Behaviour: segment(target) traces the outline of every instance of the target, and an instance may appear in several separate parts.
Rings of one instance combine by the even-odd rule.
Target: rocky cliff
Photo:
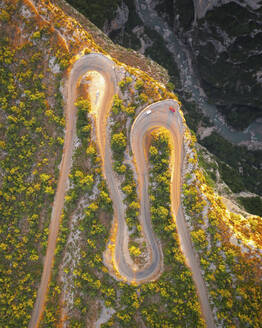
[[[172,24],[173,31],[179,35],[190,51],[194,66],[198,73],[203,87],[211,102],[217,104],[222,113],[226,116],[228,122],[236,128],[244,128],[256,118],[262,115],[261,95],[262,89],[262,68],[261,61],[262,45],[261,41],[262,33],[262,8],[258,1],[188,1],[173,0],[168,7],[164,1],[159,1],[155,8],[162,17],[169,17],[168,21]],[[170,10],[172,2],[172,12]]]

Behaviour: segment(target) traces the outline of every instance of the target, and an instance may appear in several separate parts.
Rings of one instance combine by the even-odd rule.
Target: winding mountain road
[[[66,125],[64,145],[63,150],[63,154],[57,188],[54,200],[49,229],[48,243],[41,280],[29,325],[29,328],[35,328],[39,326],[44,310],[45,303],[48,292],[49,283],[51,276],[51,272],[54,259],[56,243],[58,233],[61,214],[64,206],[64,201],[67,183],[72,161],[73,147],[73,143],[76,133],[76,109],[74,105],[76,98],[77,85],[79,80],[85,74],[89,71],[96,71],[102,74],[106,82],[106,89],[104,95],[104,101],[101,107],[108,113],[112,105],[113,97],[116,92],[116,80],[113,67],[114,63],[106,57],[98,54],[89,54],[91,55],[81,57],[74,65],[70,73],[65,90],[66,105],[65,107]],[[100,125],[97,130],[99,133],[98,137],[100,149],[104,149],[105,131],[104,127],[106,120],[106,116],[99,118]]]
[[[133,268],[128,262],[125,254],[127,230],[125,219],[125,212],[120,191],[117,184],[112,167],[112,161],[110,139],[106,128],[108,116],[113,102],[113,97],[117,90],[117,81],[114,69],[114,63],[108,58],[99,54],[89,54],[78,59],[72,67],[66,87],[66,128],[63,155],[57,189],[55,197],[49,230],[48,243],[43,272],[29,327],[33,328],[38,327],[43,314],[54,257],[61,213],[64,205],[64,198],[71,165],[73,149],[73,142],[76,131],[76,109],[74,105],[77,93],[77,85],[80,79],[89,71],[95,71],[101,74],[105,81],[105,88],[99,109],[96,114],[96,129],[97,139],[102,161],[102,169],[108,185],[114,209],[114,214],[117,225],[117,235],[114,255],[119,273],[127,281],[140,283],[156,279],[160,275],[163,265],[163,259],[161,247],[152,230],[148,193],[148,182],[147,165],[144,151],[146,135],[157,128],[163,127],[170,131],[172,138],[173,148],[171,161],[172,165],[171,180],[171,205],[172,213],[176,221],[179,236],[182,249],[192,273],[197,288],[202,310],[207,326],[211,328],[215,327],[205,285],[201,275],[200,266],[194,252],[189,234],[180,204],[181,172],[183,161],[183,123],[178,109],[179,105],[174,100],[166,100],[150,105],[139,114],[133,124],[131,131],[131,144],[136,164],[139,186],[139,193],[141,204],[140,220],[147,245],[151,255],[148,263],[141,269]],[[171,105],[177,108],[176,113],[171,113],[167,108]],[[150,108],[150,114],[147,113]]]
[[[136,278],[137,282],[145,281],[150,279],[150,269],[152,270],[160,264],[156,263],[159,259],[157,243],[152,230],[149,208],[148,191],[148,179],[147,168],[144,150],[145,148],[145,136],[156,128],[165,128],[170,132],[172,148],[171,157],[171,185],[170,189],[171,193],[171,208],[172,214],[175,219],[181,246],[184,255],[187,263],[191,270],[192,274],[197,290],[201,306],[203,316],[206,322],[207,327],[211,328],[215,327],[211,309],[209,304],[207,290],[201,274],[200,265],[192,246],[191,238],[189,233],[180,202],[181,182],[181,175],[183,160],[183,131],[184,129],[182,119],[179,112],[179,104],[172,100],[165,100],[151,105],[144,109],[137,117],[133,124],[131,131],[131,144],[136,163],[141,199],[141,213],[140,220],[145,234],[146,240],[150,240],[150,244],[155,254],[152,260],[151,265],[139,272],[136,272]],[[176,107],[176,113],[169,112],[169,106]],[[150,114],[147,113],[151,110]]]

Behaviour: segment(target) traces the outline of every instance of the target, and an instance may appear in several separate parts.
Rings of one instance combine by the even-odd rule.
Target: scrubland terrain
[[[168,80],[165,70],[142,56],[114,45],[95,27],[79,16],[80,23],[66,13],[73,11],[63,3],[64,12],[58,5],[48,1],[14,1],[3,1],[0,7],[1,38],[0,69],[1,88],[0,93],[0,212],[1,222],[0,235],[1,267],[0,327],[27,327],[33,311],[42,274],[51,217],[66,148],[64,144],[70,124],[67,120],[68,82],[73,65],[84,56],[93,53],[111,55],[118,93],[112,100],[104,132],[111,148],[114,176],[121,190],[128,234],[128,250],[132,261],[140,268],[149,261],[150,256],[139,220],[140,207],[139,188],[130,142],[130,132],[133,121],[147,105],[167,99],[178,100],[165,86]],[[104,174],[103,160],[98,132],[96,106],[102,96],[102,87],[99,94],[93,95],[98,83],[92,75],[86,74],[73,87],[77,96],[74,107],[76,122],[71,131],[73,155],[59,227],[48,291],[43,296],[45,302],[40,327],[202,327],[206,324],[195,283],[183,249],[171,203],[170,190],[173,149],[167,129],[159,129],[148,135],[146,156],[148,160],[149,182],[148,193],[152,223],[155,234],[160,241],[163,254],[163,268],[160,277],[140,284],[126,281],[119,273],[114,263],[110,266],[105,260],[105,250],[110,250],[113,263],[116,241],[115,207],[110,198],[110,188]],[[196,139],[183,120],[184,137],[180,211],[184,212],[194,251],[193,255],[201,269],[215,326],[220,327],[259,327],[261,314],[261,263],[262,235],[261,216],[231,213],[225,206],[221,198],[214,192],[212,175],[217,164],[206,159],[204,149],[196,151]]]

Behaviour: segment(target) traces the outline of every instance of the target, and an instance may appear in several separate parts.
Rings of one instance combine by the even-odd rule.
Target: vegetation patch
[[[164,286],[164,290],[161,291],[161,302],[166,302],[163,308],[161,315],[157,312],[162,324],[161,328],[165,323],[168,327],[172,327],[182,325],[186,325],[189,327],[203,327],[204,323],[200,317],[200,306],[197,297],[195,286],[192,279],[192,275],[185,263],[185,259],[182,252],[181,252],[175,220],[171,212],[170,199],[170,173],[169,164],[170,150],[169,137],[168,133],[161,132],[152,134],[152,140],[149,159],[150,167],[150,181],[149,194],[151,206],[151,214],[153,227],[155,231],[160,238],[163,249],[165,267],[165,271],[159,279],[160,286]],[[158,327],[154,322],[154,318],[145,311],[144,314],[145,321],[149,326]]]
[[[35,30],[39,23],[38,17],[32,13],[31,9],[22,2],[4,1],[1,5],[0,27],[2,31],[0,39],[0,189],[0,215],[1,219],[0,238],[0,266],[1,270],[0,299],[0,327],[24,327],[28,325],[42,271],[42,262],[46,247],[48,234],[48,228],[58,175],[58,166],[61,161],[65,123],[63,115],[63,105],[62,96],[59,90],[66,54],[62,46],[55,41],[50,26],[41,26]],[[29,12],[27,17],[22,15],[23,8]],[[52,69],[52,62],[56,65],[56,70]]]
[[[219,325],[226,326],[239,325],[249,327],[259,327],[259,313],[262,292],[260,283],[261,271],[259,274],[259,261],[260,255],[259,250],[262,246],[260,222],[261,218],[253,216],[247,218],[227,211],[219,196],[215,195],[212,189],[207,183],[203,173],[198,168],[196,152],[194,148],[194,140],[187,130],[186,135],[187,142],[186,145],[186,154],[188,171],[184,178],[183,191],[183,201],[187,220],[191,233],[191,237],[196,250],[198,252],[205,280],[209,290],[210,299],[216,321]]]

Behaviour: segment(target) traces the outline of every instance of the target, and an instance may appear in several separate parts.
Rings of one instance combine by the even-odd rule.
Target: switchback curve
[[[107,113],[110,109],[112,104],[114,94],[116,93],[116,80],[113,68],[114,64],[111,60],[104,56],[99,54],[92,54],[82,57],[76,61],[71,70],[64,91],[64,95],[66,100],[65,109],[66,125],[63,152],[57,188],[54,200],[49,228],[48,241],[41,280],[29,325],[29,328],[38,328],[44,311],[45,303],[48,291],[55,251],[57,237],[59,229],[60,218],[64,204],[64,200],[68,178],[72,162],[73,147],[73,143],[76,132],[76,109],[74,105],[76,98],[76,87],[80,78],[89,71],[96,71],[102,74],[105,79],[106,85],[103,102],[101,106]],[[100,149],[104,149],[105,131],[103,128],[107,117],[104,115],[98,120],[101,126],[96,129],[102,134],[98,136],[99,144]]]
[[[127,264],[123,252],[123,238],[126,227],[124,212],[119,195],[119,190],[116,185],[112,165],[111,149],[106,127],[108,115],[112,106],[113,97],[117,90],[117,82],[114,70],[114,63],[108,58],[99,54],[91,54],[82,57],[76,61],[70,73],[66,88],[66,128],[63,155],[57,189],[54,202],[49,230],[48,244],[41,281],[29,326],[29,328],[38,327],[42,316],[50,278],[61,214],[63,206],[67,180],[71,166],[71,161],[73,149],[73,141],[76,129],[76,110],[74,104],[76,97],[76,87],[79,79],[89,71],[96,71],[104,77],[105,81],[104,95],[96,117],[96,128],[98,143],[103,165],[103,172],[108,184],[114,208],[114,214],[118,223],[115,257],[119,273],[128,281],[133,281],[140,283],[154,279],[161,273],[162,263],[162,256],[161,247],[154,235],[151,225],[147,192],[148,185],[145,161],[140,141],[144,138],[145,133],[158,127],[166,127],[171,133],[176,150],[171,181],[171,199],[172,213],[176,215],[178,232],[183,250],[189,265],[192,271],[199,295],[203,313],[208,327],[214,327],[213,319],[209,305],[206,289],[201,275],[200,268],[195,256],[180,204],[180,181],[183,153],[183,124],[178,110],[173,114],[166,108],[170,104],[178,108],[178,104],[172,100],[168,100],[151,105],[140,113],[133,124],[131,132],[131,145],[137,164],[139,161],[138,177],[140,184],[139,188],[141,201],[144,205],[141,209],[141,221],[146,239],[152,254],[150,262],[141,270],[135,271]],[[151,115],[145,113],[150,107]]]
[[[157,128],[164,128],[170,132],[172,148],[171,155],[171,184],[170,188],[171,198],[171,209],[172,215],[175,220],[181,247],[186,259],[187,264],[192,272],[192,276],[196,286],[201,306],[202,313],[208,328],[215,327],[212,313],[208,299],[207,289],[201,274],[200,265],[192,245],[191,239],[180,202],[181,184],[181,177],[183,162],[183,132],[184,128],[182,119],[180,115],[178,103],[172,100],[165,100],[153,104],[144,109],[137,117],[133,124],[130,135],[132,148],[136,163],[141,198],[142,214],[141,219],[147,229],[146,234],[153,235],[152,230],[150,216],[148,215],[149,209],[147,188],[148,190],[148,179],[147,168],[144,149],[145,149],[145,135]],[[175,114],[168,110],[171,105],[176,108]]]

